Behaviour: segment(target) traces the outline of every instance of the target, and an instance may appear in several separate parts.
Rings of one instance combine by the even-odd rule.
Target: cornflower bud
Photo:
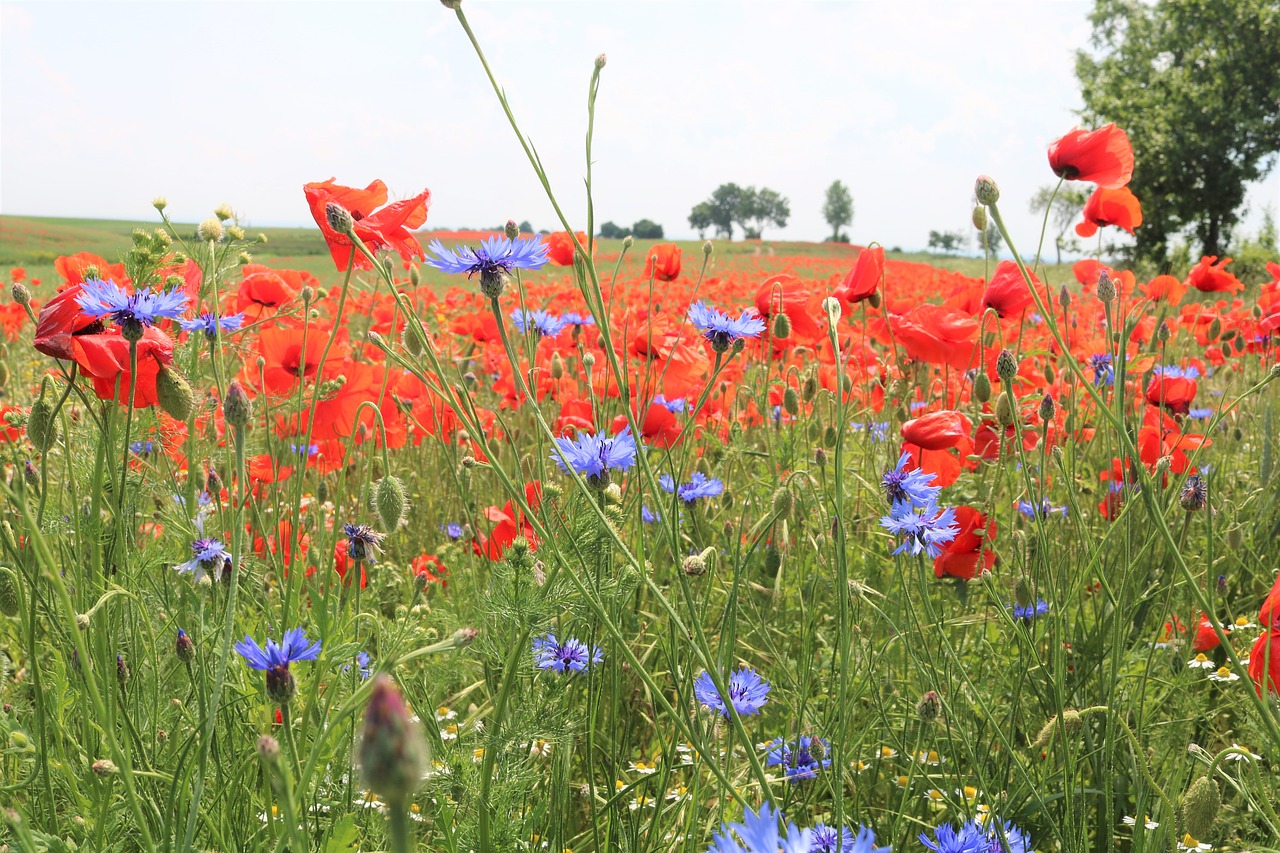
[[[122,655],[117,654],[116,670],[117,680],[122,686],[126,684],[130,676],[130,671],[128,666]]]
[[[1000,191],[994,179],[986,175],[981,175],[976,179],[974,192],[978,203],[985,206],[989,206],[995,204],[998,200],[1000,196]]]
[[[197,235],[200,240],[204,242],[217,243],[223,239],[224,233],[222,222],[216,218],[208,218],[201,222],[197,228]]]
[[[1110,303],[1116,298],[1117,292],[1114,284],[1110,276],[1105,269],[1099,272],[1096,290],[1096,294],[1101,301],[1105,303]]]
[[[452,636],[456,648],[463,648],[472,644],[479,635],[479,631],[471,627],[466,627],[456,630]]]
[[[94,774],[101,778],[107,778],[115,775],[119,772],[117,765],[109,759],[100,759],[92,763],[91,769]]]
[[[462,0],[441,0],[442,5],[446,8],[454,11],[461,9]]]
[[[239,383],[232,381],[228,387],[223,404],[223,412],[226,423],[233,427],[243,427],[249,423],[252,418],[252,404]]]
[[[582,362],[585,368],[589,370],[596,364],[596,358],[594,354],[590,352],[586,352],[582,357]]]
[[[1019,366],[1016,358],[1008,349],[1004,349],[998,354],[996,365],[996,371],[998,376],[1001,381],[1007,384],[1012,382],[1018,372]]]
[[[263,735],[258,739],[256,750],[261,760],[271,765],[281,757],[281,748],[277,740],[273,737],[269,735]]]
[[[1056,414],[1056,405],[1053,397],[1049,394],[1045,394],[1039,406],[1039,415],[1042,421],[1046,424],[1050,423],[1054,418]]]
[[[193,642],[183,629],[178,629],[177,637],[175,645],[175,653],[179,660],[185,663],[189,663],[194,657],[194,646]]]
[[[713,245],[711,241],[707,240],[702,245],[702,252],[704,255],[709,257],[713,252]]]
[[[15,303],[24,306],[28,306],[31,298],[30,291],[24,283],[20,282],[16,282],[12,284],[11,292],[12,298]]]
[[[513,219],[509,219],[505,224],[504,229],[504,234],[507,239],[512,240],[517,239],[520,233],[518,224]]]
[[[426,742],[417,726],[410,716],[402,697],[389,676],[381,674],[376,677],[367,707],[359,754],[362,774],[368,787],[395,808],[403,808],[411,794],[418,788],[428,767],[428,751]]]
[[[594,66],[597,71],[603,69],[607,62],[607,55],[601,52],[596,58],[594,62]]]
[[[923,722],[932,723],[940,718],[942,711],[942,705],[939,694],[935,691],[931,690],[924,694],[918,702],[916,708],[917,717]]]
[[[326,222],[332,230],[340,234],[348,234],[354,229],[354,220],[351,213],[343,206],[334,202],[328,202],[325,208]]]
[[[1069,308],[1071,301],[1071,294],[1064,284],[1060,289],[1058,299],[1059,306],[1065,311]]]

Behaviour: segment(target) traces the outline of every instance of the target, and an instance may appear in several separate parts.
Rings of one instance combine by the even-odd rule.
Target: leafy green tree
[[[734,183],[722,184],[715,190],[707,201],[711,218],[711,223],[715,228],[717,234],[731,240],[734,225],[738,218],[738,212],[744,193],[743,189]]]
[[[928,249],[949,254],[956,252],[965,245],[966,239],[962,232],[952,231],[941,232],[936,230],[929,231]]]
[[[1029,208],[1032,213],[1043,216],[1048,209],[1048,220],[1057,254],[1057,263],[1061,264],[1063,251],[1073,251],[1079,248],[1079,242],[1074,238],[1068,236],[1068,230],[1081,216],[1082,210],[1087,198],[1087,192],[1067,182],[1055,191],[1055,186],[1042,186],[1031,198]]]
[[[836,180],[827,188],[823,211],[824,218],[833,231],[829,239],[833,242],[848,242],[848,235],[841,232],[841,228],[853,222],[854,206],[852,195],[843,182]]]
[[[662,239],[664,235],[663,226],[648,219],[643,219],[636,222],[632,228],[632,236],[638,239]]]
[[[619,239],[626,236],[626,231],[611,221],[607,221],[600,226],[599,231],[599,237],[607,239]]]
[[[519,223],[518,228],[519,233],[524,234],[532,234],[534,230],[530,222],[526,220]]]
[[[688,220],[690,227],[697,231],[700,240],[705,238],[706,232],[713,224],[713,213],[710,205],[706,202],[702,202],[694,206],[689,216]]]
[[[747,238],[757,239],[761,237],[764,229],[768,224],[783,228],[787,224],[790,214],[789,200],[773,189],[749,187],[741,192],[737,209],[735,213],[735,219],[742,227]]]
[[[1280,151],[1280,5],[1274,0],[1097,0],[1091,16],[1093,52],[1079,51],[1076,66],[1085,105],[1084,119],[1091,124],[1114,121],[1129,133],[1137,162],[1130,188],[1143,204],[1144,224],[1136,231],[1135,255],[1162,266],[1168,254],[1170,240],[1189,229],[1205,254],[1221,255],[1240,216],[1247,184],[1266,175]]]

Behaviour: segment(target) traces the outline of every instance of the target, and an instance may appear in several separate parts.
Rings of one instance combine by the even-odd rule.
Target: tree
[[[648,219],[643,219],[636,222],[632,228],[632,236],[638,239],[662,239],[664,235],[662,226]]]
[[[929,249],[943,252],[948,254],[959,251],[966,241],[965,235],[961,232],[956,231],[940,232],[932,229],[929,233],[928,244]]]
[[[706,202],[701,202],[694,207],[689,215],[688,220],[690,227],[697,231],[700,240],[705,239],[706,230],[713,225],[713,214],[710,205]]]
[[[846,186],[841,181],[836,180],[828,187],[823,208],[823,217],[833,231],[829,239],[833,242],[848,242],[848,235],[841,234],[841,228],[852,223],[853,219],[854,207],[852,196]]]
[[[1078,240],[1067,236],[1068,228],[1081,217],[1081,213],[1087,198],[1087,192],[1068,183],[1061,186],[1055,194],[1055,186],[1042,186],[1030,200],[1029,208],[1032,213],[1044,215],[1048,209],[1048,220],[1052,229],[1057,256],[1057,263],[1061,265],[1063,252],[1076,250],[1079,246]]]
[[[994,222],[988,222],[985,232],[979,233],[979,240],[983,248],[985,255],[997,256],[1002,245],[1002,236],[998,228]]]
[[[1096,0],[1091,20],[1093,53],[1079,51],[1076,66],[1085,105],[1084,118],[1091,124],[1114,121],[1129,133],[1137,163],[1130,187],[1143,205],[1144,224],[1136,231],[1135,255],[1162,266],[1168,254],[1170,240],[1189,228],[1205,254],[1221,255],[1239,216],[1248,183],[1267,175],[1280,151],[1280,13],[1274,0],[1159,0],[1153,4],[1130,0]]]
[[[599,237],[607,239],[619,239],[625,237],[627,232],[622,228],[611,221],[607,221],[600,226],[599,231]]]
[[[518,226],[519,233],[524,234],[532,234],[534,230],[530,222],[526,220],[521,222]]]
[[[715,228],[717,234],[732,240],[733,227],[737,219],[737,215],[743,194],[743,189],[734,183],[722,184],[716,189],[706,203],[709,207],[711,218],[711,223]]]
[[[761,237],[765,226],[770,224],[784,228],[790,216],[789,200],[773,189],[749,187],[741,192],[735,216],[736,220],[742,227],[747,238],[757,239]]]

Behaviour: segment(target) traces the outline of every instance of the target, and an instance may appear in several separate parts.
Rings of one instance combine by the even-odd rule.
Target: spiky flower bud
[[[287,705],[296,694],[297,689],[296,680],[287,664],[269,667],[265,673],[266,689],[269,699],[274,703],[281,706]]]
[[[194,406],[194,391],[187,381],[179,372],[163,365],[156,376],[156,399],[161,409],[175,419],[181,421],[187,420]]]
[[[1199,475],[1190,475],[1185,480],[1179,495],[1179,505],[1188,512],[1194,512],[1202,510],[1206,507],[1208,502],[1207,483]]]
[[[1019,367],[1018,362],[1013,353],[1006,349],[1002,349],[997,358],[996,368],[997,375],[1002,382],[1008,384],[1016,377]]]
[[[771,502],[773,513],[777,519],[781,520],[789,517],[794,506],[794,497],[784,484],[774,491]]]
[[[183,629],[179,629],[175,645],[175,653],[179,660],[187,664],[194,659],[194,646],[193,642]]]
[[[826,451],[823,447],[820,446],[814,449],[814,462],[820,467],[825,467],[827,461],[828,455]]]
[[[1049,394],[1045,394],[1039,406],[1039,415],[1042,421],[1047,424],[1051,422],[1055,418],[1056,412],[1056,405],[1053,397]]]
[[[997,421],[1002,427],[1007,428],[1013,425],[1015,421],[1014,409],[1008,392],[1002,392],[997,399],[995,414]]]
[[[1057,735],[1060,724],[1067,740],[1074,740],[1083,729],[1083,719],[1077,710],[1068,709],[1063,711],[1061,715],[1055,715],[1043,726],[1032,745],[1032,749],[1041,749],[1048,746]]]
[[[125,660],[121,654],[117,654],[116,668],[117,680],[121,685],[125,685],[128,681],[130,676],[130,670]]]
[[[402,697],[389,676],[380,674],[376,677],[367,707],[359,754],[362,775],[368,788],[388,802],[392,808],[404,808],[408,799],[419,786],[427,770],[429,757],[427,745],[416,723],[412,720]]]
[[[686,556],[682,563],[681,569],[686,575],[695,577],[704,575],[707,570],[706,560],[699,554]]]
[[[94,774],[101,778],[107,778],[115,775],[119,772],[117,765],[109,759],[100,759],[92,763],[91,769]]]
[[[226,423],[233,427],[243,427],[249,423],[252,418],[252,404],[240,384],[233,381],[228,387],[223,404],[223,412]]]
[[[991,381],[985,371],[977,374],[974,380],[973,387],[973,397],[980,403],[985,403],[989,401],[992,391]]]
[[[790,337],[792,329],[792,325],[789,316],[784,313],[779,313],[774,318],[772,333],[774,338],[782,340]]]
[[[1071,294],[1067,287],[1064,284],[1060,289],[1058,299],[1059,306],[1065,311],[1068,309],[1071,303]]]
[[[1101,270],[1099,273],[1096,290],[1096,294],[1101,301],[1108,304],[1116,298],[1117,292],[1114,283],[1106,270]]]
[[[1170,470],[1172,463],[1172,457],[1168,455],[1164,455],[1157,459],[1153,473],[1157,476],[1162,476]]]
[[[985,232],[988,224],[988,218],[986,208],[980,205],[973,208],[971,220],[974,228],[980,232]]]
[[[1171,338],[1171,331],[1166,321],[1162,321],[1156,330],[1156,339],[1162,343],[1166,343]]]
[[[505,223],[504,230],[504,234],[507,239],[511,240],[518,239],[520,232],[519,227],[515,220],[510,219]]]
[[[452,637],[455,647],[459,648],[463,648],[472,644],[479,635],[479,631],[471,627],[464,627],[455,631]]]
[[[985,206],[989,206],[995,204],[998,200],[1000,196],[1000,191],[994,179],[986,175],[981,175],[976,179],[974,192],[978,203]]]
[[[936,691],[930,690],[924,694],[918,702],[916,708],[916,713],[919,720],[926,723],[931,723],[939,719],[942,713],[942,705],[940,697]]]
[[[281,749],[280,745],[276,739],[269,735],[262,735],[257,742],[256,750],[259,757],[264,763],[273,764],[281,757]]]
[[[799,396],[794,388],[787,387],[784,393],[782,407],[790,416],[796,416],[799,411]]]
[[[328,202],[325,208],[326,222],[333,231],[342,234],[349,234],[354,228],[354,220],[351,213],[343,206],[335,202]]]
[[[202,242],[217,243],[223,239],[224,235],[224,229],[221,221],[215,217],[211,217],[201,222],[197,228],[197,236]]]
[[[1221,805],[1221,794],[1217,782],[1207,776],[1200,776],[1192,783],[1183,796],[1182,809],[1186,831],[1195,838],[1203,837],[1208,834],[1216,818]]]
[[[498,269],[485,268],[481,271],[479,284],[481,293],[488,299],[495,300],[499,298],[505,290],[507,283],[506,276]]]
[[[18,304],[24,306],[29,305],[31,297],[30,291],[24,283],[20,282],[16,282],[12,284],[11,292],[13,301]]]
[[[87,631],[90,626],[90,618],[88,614],[80,613],[81,614],[76,614],[75,619],[77,626],[81,631]]]
[[[0,613],[9,617],[17,617],[19,610],[19,600],[18,579],[15,573],[10,567],[0,566]]]

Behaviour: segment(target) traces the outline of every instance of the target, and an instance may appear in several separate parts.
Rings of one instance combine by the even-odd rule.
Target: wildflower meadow
[[[893,258],[877,243],[768,254],[722,251],[723,244],[599,238],[591,174],[597,100],[611,96],[605,55],[583,71],[583,125],[554,143],[584,147],[583,187],[553,185],[519,118],[537,104],[509,103],[458,0],[445,0],[452,34],[474,45],[476,75],[510,122],[510,156],[524,157],[560,218],[553,232],[430,232],[432,164],[412,188],[320,175],[296,192],[326,248],[323,270],[257,261],[271,245],[223,205],[197,226],[171,222],[163,197],[119,257],[63,246],[47,270],[10,269],[12,300],[3,306],[0,541],[0,844],[21,851],[656,851],[1028,853],[1032,851],[1266,851],[1280,848],[1280,259],[1240,276],[1224,256],[1151,273],[1101,257],[1047,264],[1044,233],[1010,233],[997,176],[972,175],[975,228],[997,230],[1009,257],[978,259],[971,274]],[[1106,124],[1063,131],[1046,151],[1045,180],[1090,184],[1077,234],[1143,227],[1128,130]],[[502,190],[475,182],[500,207]]]

